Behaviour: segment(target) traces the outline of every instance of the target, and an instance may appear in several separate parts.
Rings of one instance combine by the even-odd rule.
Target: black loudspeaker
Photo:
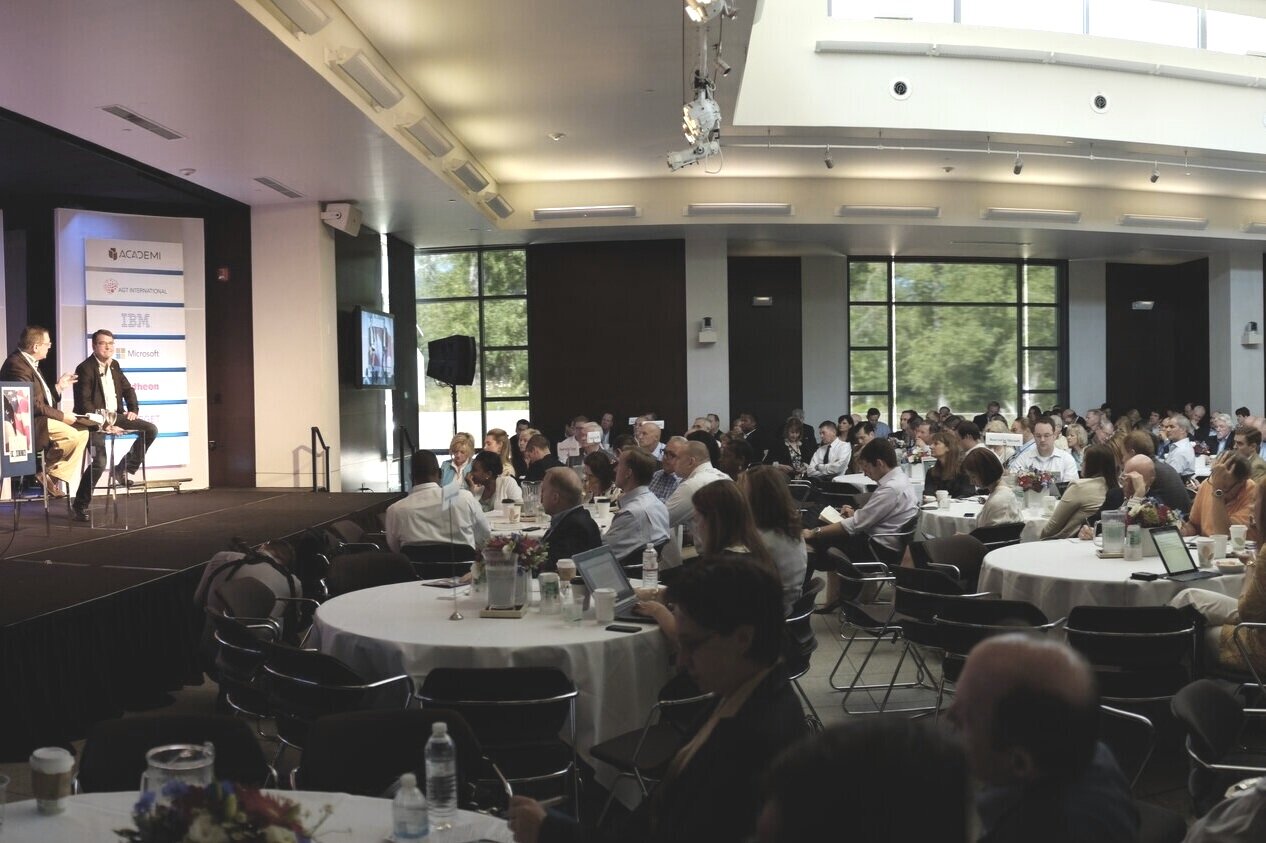
[[[428,342],[429,359],[426,372],[427,376],[443,383],[453,385],[473,385],[476,368],[476,340],[471,336],[454,335]]]

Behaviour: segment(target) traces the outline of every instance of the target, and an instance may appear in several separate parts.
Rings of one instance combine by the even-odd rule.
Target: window
[[[1084,13],[1083,0],[960,0],[959,22],[968,25],[1082,34]]]
[[[529,417],[525,252],[519,248],[415,253],[415,284],[418,333],[419,407],[419,447],[446,451],[452,436],[452,402],[450,388],[425,376],[428,342],[451,335],[475,336],[477,345],[475,383],[457,388],[458,430],[472,434],[479,446],[487,429],[498,427],[513,432],[516,419]]]
[[[850,390],[850,410],[860,413],[873,406],[889,421],[905,408],[921,413],[946,405],[960,414],[975,415],[994,399],[1001,403],[1003,414],[1011,419],[1035,402],[1047,409],[1065,396],[1063,342],[1064,303],[1062,266],[1022,262],[937,262],[881,260],[850,260],[848,267]]]

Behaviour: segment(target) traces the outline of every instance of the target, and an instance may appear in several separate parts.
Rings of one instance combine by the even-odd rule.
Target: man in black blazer
[[[138,417],[139,405],[135,391],[114,356],[115,339],[112,331],[101,329],[92,335],[93,353],[77,367],[74,394],[76,412],[80,414],[111,410],[118,414],[113,426],[121,431],[134,431],[140,433],[124,458],[112,469],[116,484],[124,487],[134,485],[127,476],[136,472],[157,435],[156,425]],[[90,441],[93,457],[88,476],[81,485],[75,502],[86,507],[96,483],[105,468],[106,458],[104,437],[101,431],[93,431]]]
[[[541,571],[554,571],[559,558],[572,558],[578,553],[598,547],[602,542],[601,533],[596,523],[582,505],[583,490],[577,474],[571,468],[555,467],[545,473],[541,488],[541,504],[544,511],[551,516],[550,525],[541,540],[548,544],[548,561],[542,565]]]
[[[524,456],[528,467],[525,476],[525,481],[543,482],[545,474],[549,469],[562,466],[562,463],[553,453],[548,439],[539,433],[530,438],[524,450]]]
[[[45,450],[45,474],[36,476],[52,496],[64,496],[52,478],[69,483],[81,474],[83,453],[88,441],[88,430],[75,426],[77,417],[60,409],[61,391],[74,384],[74,375],[65,372],[51,387],[38,369],[38,363],[46,358],[52,346],[48,330],[39,325],[28,325],[23,329],[17,350],[12,353],[0,369],[0,381],[21,381],[33,384],[34,446]],[[87,521],[87,514],[76,511],[76,520]]]

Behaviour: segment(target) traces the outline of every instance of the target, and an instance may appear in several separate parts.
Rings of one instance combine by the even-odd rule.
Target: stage
[[[64,502],[50,502],[52,530],[47,537],[41,504],[24,503],[16,532],[10,503],[0,504],[0,549],[0,591],[0,759],[19,760],[35,746],[62,743],[80,737],[89,724],[131,708],[151,705],[167,691],[202,680],[195,650],[202,617],[191,600],[204,563],[237,536],[252,544],[345,519],[370,520],[398,496],[394,494],[319,493],[280,489],[234,489],[150,493],[150,526],[121,531],[96,530],[68,519]],[[139,496],[133,491],[133,524],[140,523]]]

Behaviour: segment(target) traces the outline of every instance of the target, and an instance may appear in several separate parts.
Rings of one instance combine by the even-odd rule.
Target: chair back
[[[1026,601],[982,599],[965,596],[943,596],[934,621],[938,628],[938,635],[947,654],[965,656],[979,642],[996,635],[1045,627],[1048,623],[1046,616],[1038,607]]]
[[[322,717],[311,723],[301,769],[295,775],[296,786],[304,790],[347,793],[363,796],[382,797],[394,790],[399,776],[406,772],[415,772],[420,783],[425,781],[425,746],[431,735],[433,722],[444,722],[456,747],[459,807],[473,808],[473,780],[483,757],[482,747],[463,717],[458,712],[440,709],[405,709],[394,710],[350,711]]]
[[[1195,626],[1179,610],[1171,606],[1118,607],[1114,606],[1077,606],[1069,612],[1066,631],[1069,644],[1083,653],[1093,665],[1123,668],[1176,668],[1192,651]]]
[[[822,579],[814,577],[793,605],[789,614],[784,623],[783,656],[790,679],[797,679],[809,671],[811,655],[818,647],[817,637],[812,625],[812,616],[817,595],[825,587]]]
[[[472,562],[478,557],[475,548],[461,543],[428,543],[426,544],[409,544],[401,546],[401,552],[412,563],[414,574],[421,579],[434,579],[464,574],[468,569],[464,563]]]
[[[881,534],[877,533],[868,535],[868,545],[873,558],[891,566],[900,565],[905,555],[906,549],[913,539],[917,526],[919,515],[918,511],[894,533]],[[898,547],[894,549],[876,540],[881,537],[897,539]]]
[[[224,607],[224,613],[237,618],[266,618],[270,616],[276,602],[276,596],[272,590],[260,580],[250,576],[239,576],[221,582],[214,587],[220,605]]]
[[[1100,720],[1099,737],[1109,748],[1133,790],[1152,754],[1155,746],[1155,730],[1151,720],[1141,714],[1100,704]]]
[[[136,791],[147,765],[145,755],[153,747],[176,743],[212,743],[215,748],[216,777],[255,786],[265,786],[274,777],[257,739],[247,721],[228,716],[178,715],[147,715],[98,722],[90,728],[80,756],[77,780],[82,792]]]
[[[327,580],[331,597],[377,586],[411,581],[417,578],[407,557],[397,553],[378,551],[366,551],[337,556],[332,560]]]
[[[793,480],[788,481],[789,490],[794,500],[798,502],[806,502],[812,494],[814,487],[810,481],[804,480]]]
[[[357,523],[349,519],[342,519],[329,524],[326,528],[335,540],[335,544],[340,543],[356,543],[362,541],[366,531]]]
[[[1216,763],[1234,749],[1244,720],[1244,710],[1238,699],[1229,691],[1213,680],[1199,679],[1178,691],[1171,701],[1171,711],[1187,733],[1189,750],[1206,764]]]
[[[1020,543],[1023,530],[1025,526],[1024,522],[1013,522],[975,528],[969,534],[984,545],[988,551]]]
[[[963,595],[963,589],[955,580],[940,571],[901,567],[892,568],[892,574],[895,579],[894,607],[900,615],[930,622],[936,615],[941,605],[941,597]]]
[[[713,694],[702,691],[688,673],[678,672],[660,689],[657,699],[660,705],[660,722],[670,724],[683,739],[692,734],[712,705],[715,698]]]
[[[435,668],[428,673],[419,692],[424,708],[441,708],[455,710],[464,717],[485,747],[491,748],[554,740],[573,716],[578,690],[560,669],[539,667],[512,667],[508,668]]]

